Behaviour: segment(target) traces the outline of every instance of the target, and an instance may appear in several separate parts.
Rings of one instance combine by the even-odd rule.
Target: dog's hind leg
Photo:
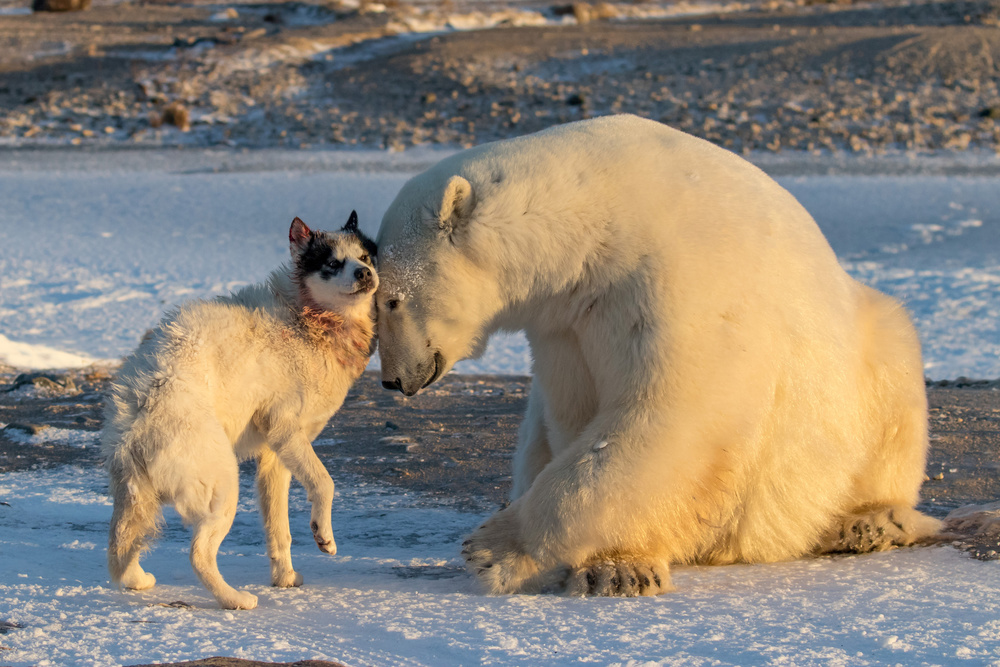
[[[202,583],[214,596],[223,609],[254,609],[257,604],[257,597],[247,592],[238,591],[225,582],[217,567],[217,555],[219,547],[231,528],[238,504],[239,474],[237,459],[229,449],[225,454],[200,466],[199,471],[193,474],[175,505],[185,522],[193,526],[190,554],[191,565]],[[214,450],[213,454],[223,454]]]
[[[156,579],[152,574],[144,571],[139,562],[140,557],[149,535],[155,534],[160,513],[160,504],[156,492],[145,475],[126,472],[121,460],[113,460],[110,470],[110,487],[115,501],[109,532],[108,563],[112,581],[125,588],[136,590],[146,590],[155,585]]]
[[[258,495],[270,562],[271,584],[276,587],[287,587],[300,586],[303,582],[301,575],[294,571],[291,559],[291,539],[288,512],[288,497],[291,474],[272,450],[264,448],[258,459],[257,482]]]
[[[274,439],[272,447],[282,463],[306,489],[308,499],[312,505],[310,526],[315,540],[320,550],[330,554],[336,554],[336,549],[331,522],[332,501],[334,496],[334,484],[329,474],[315,453],[308,438],[300,432],[296,431],[284,437]]]

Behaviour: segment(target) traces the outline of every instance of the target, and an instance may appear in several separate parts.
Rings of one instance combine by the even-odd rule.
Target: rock
[[[394,431],[399,429],[399,427],[396,423],[387,420],[385,423],[385,428]]]
[[[29,435],[37,435],[49,427],[43,424],[38,424],[23,422],[14,422],[7,425],[3,430],[4,431],[13,430],[20,431]]]
[[[616,18],[620,15],[619,10],[612,4],[608,2],[602,2],[592,6],[592,18],[603,20],[608,20]]]
[[[983,108],[979,113],[980,118],[987,118],[995,120],[1000,120],[1000,106],[994,106]]]
[[[585,99],[580,95],[575,93],[568,96],[565,101],[567,105],[572,106],[581,106],[585,103]]]
[[[37,373],[22,373],[17,376],[11,386],[4,391],[13,391],[23,386],[32,385],[39,388],[61,393],[75,392],[77,388],[72,378],[67,375],[59,375],[48,373],[41,372]]]
[[[391,436],[386,436],[379,439],[379,444],[390,451],[403,452],[410,452],[417,448],[418,444],[414,442],[409,436],[403,435],[395,435]]]
[[[224,10],[217,12],[210,17],[210,20],[215,21],[227,21],[239,18],[239,13],[234,7],[229,7]]]
[[[61,12],[80,11],[89,9],[91,5],[91,0],[34,0],[32,6],[33,12]]]
[[[178,102],[174,102],[163,109],[161,117],[163,123],[174,125],[183,132],[188,132],[190,129],[190,113],[184,105]]]

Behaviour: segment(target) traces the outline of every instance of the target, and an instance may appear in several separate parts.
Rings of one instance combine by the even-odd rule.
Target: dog
[[[374,267],[376,245],[360,231],[354,211],[340,232],[313,231],[297,217],[289,230],[291,262],[271,273],[268,280],[215,300],[189,302],[169,313],[122,364],[107,402],[102,443],[114,506],[109,532],[108,563],[112,581],[120,587],[142,591],[155,585],[155,576],[144,571],[138,561],[160,524],[162,504],[172,504],[193,533],[189,558],[198,577],[224,609],[254,609],[258,597],[227,585],[217,567],[217,552],[234,519],[238,500],[238,461],[257,458],[257,487],[271,568],[271,584],[277,587],[300,586],[303,578],[292,568],[288,511],[288,491],[292,474],[304,485],[311,505],[311,532],[321,552],[337,553],[330,518],[335,483],[310,446],[365,368],[374,348],[374,294],[379,282]]]

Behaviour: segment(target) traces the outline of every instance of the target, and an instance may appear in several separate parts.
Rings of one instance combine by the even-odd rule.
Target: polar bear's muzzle
[[[414,373],[407,374],[406,379],[398,376],[392,381],[383,380],[382,384],[384,388],[391,390],[397,390],[407,396],[411,396],[431,384],[439,378],[447,366],[441,353],[436,351],[428,363],[419,365]]]

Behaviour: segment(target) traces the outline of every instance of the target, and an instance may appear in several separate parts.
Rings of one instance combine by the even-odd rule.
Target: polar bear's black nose
[[[361,281],[370,280],[372,276],[371,270],[366,267],[360,267],[354,271],[354,276],[356,280]]]
[[[392,390],[397,390],[403,392],[402,384],[401,380],[398,376],[394,382],[382,381],[382,384],[385,389]]]

